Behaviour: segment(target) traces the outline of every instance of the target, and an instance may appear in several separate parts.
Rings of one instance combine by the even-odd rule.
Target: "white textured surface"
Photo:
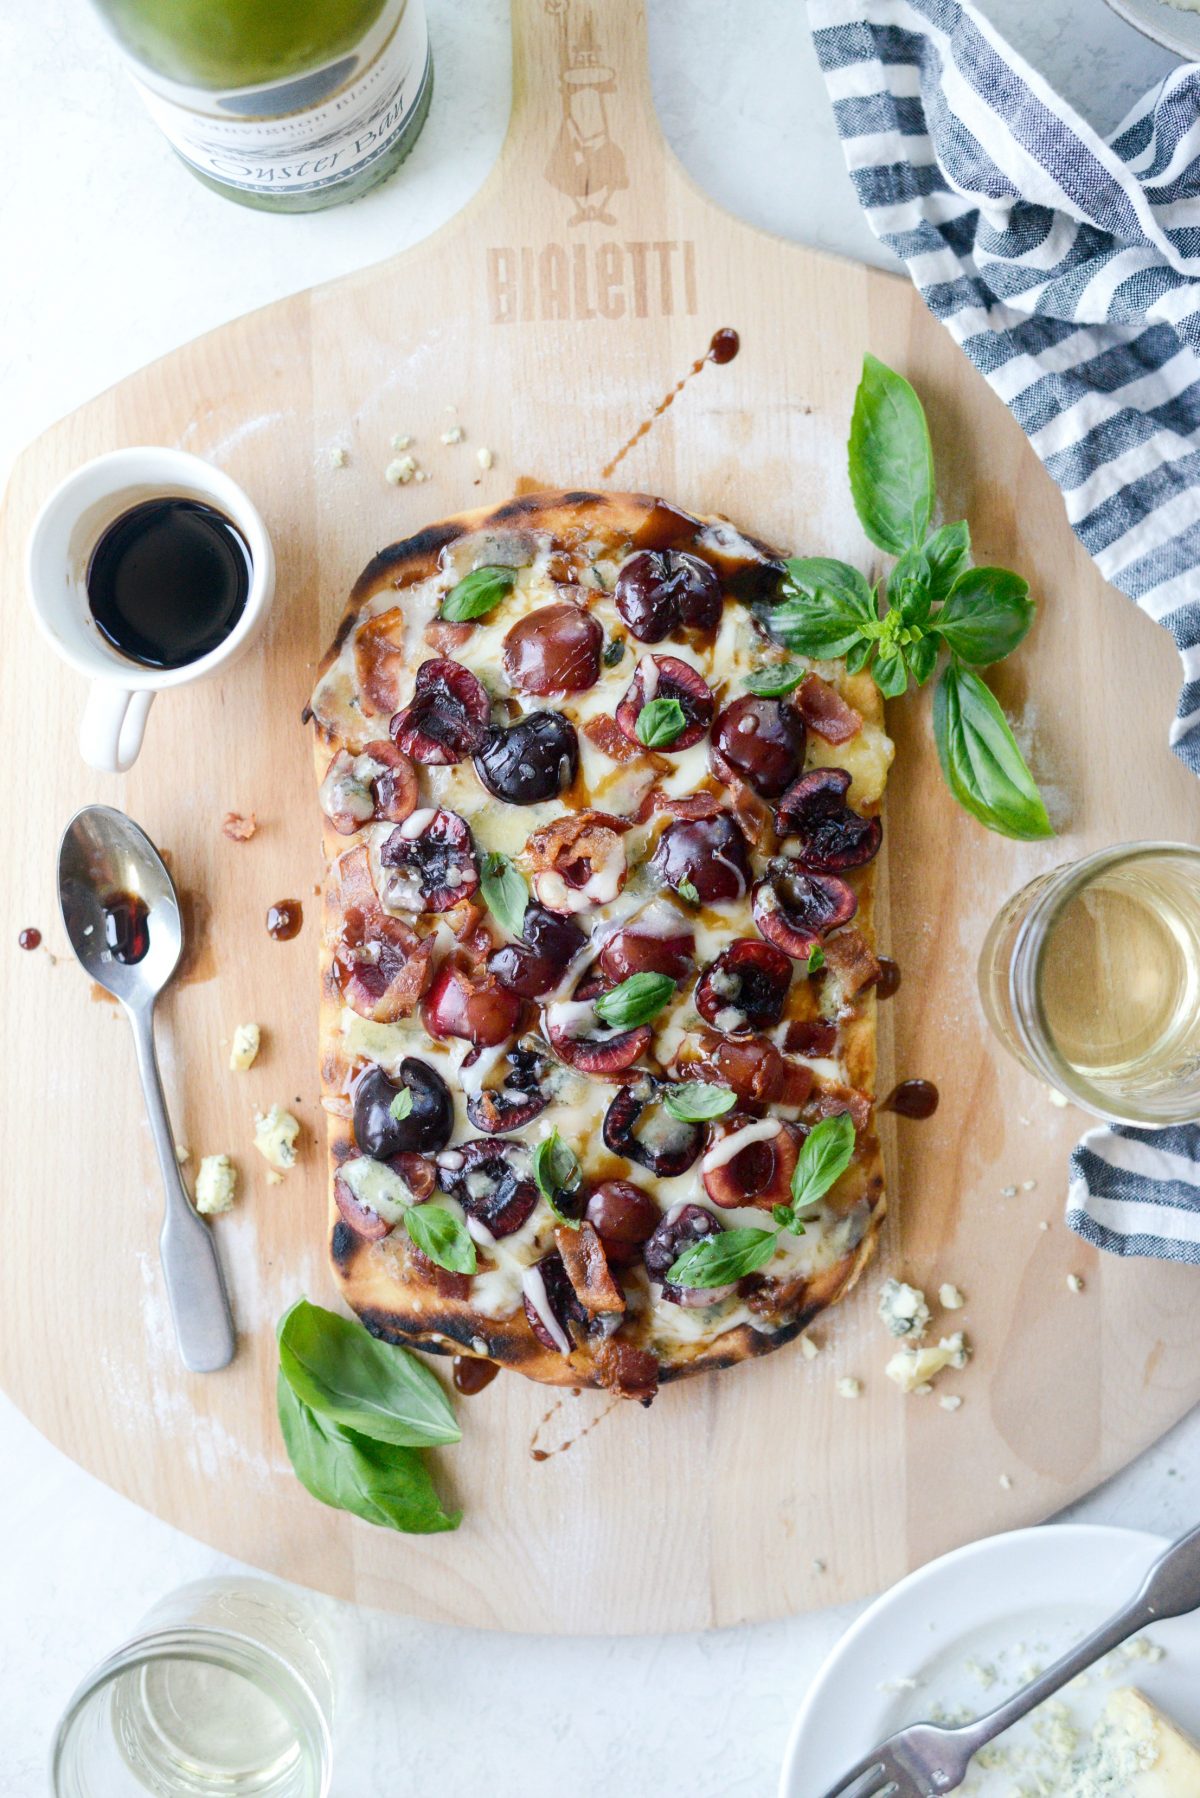
[[[0,12],[3,280],[0,294],[0,476],[23,441],[57,416],[146,360],[248,308],[379,258],[424,236],[476,190],[500,145],[508,104],[507,6],[498,0],[429,0],[438,70],[433,114],[412,159],[389,185],[355,206],[307,218],[274,218],[233,207],[192,182],[141,113],[83,0],[5,0]],[[338,1635],[357,1668],[341,1707],[336,1798],[487,1790],[497,1798],[595,1798],[621,1789],[700,1798],[747,1798],[772,1791],[789,1720],[799,1694],[853,1611],[703,1636],[613,1641],[522,1639],[510,1641],[334,1607]],[[169,1587],[228,1565],[99,1485],[50,1448],[0,1399],[0,1540],[0,1798],[31,1798],[44,1790],[44,1755],[53,1720],[73,1683]],[[656,97],[668,137],[698,183],[732,211],[790,237],[884,262],[852,199],[798,0],[649,0]],[[1170,61],[1092,0],[990,0],[989,14],[1097,124],[1108,129]],[[1200,1426],[1195,1419],[1073,1514],[1170,1533],[1195,1520],[1186,1492],[1200,1490]]]

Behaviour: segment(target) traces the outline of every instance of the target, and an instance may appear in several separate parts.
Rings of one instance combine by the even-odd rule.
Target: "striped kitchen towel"
[[[877,236],[903,259],[924,299],[1017,418],[1064,497],[1070,523],[1106,577],[1171,632],[1182,657],[1184,686],[1169,738],[1177,755],[1200,774],[1200,66],[1183,66],[1160,82],[1106,141],[1047,86],[967,0],[808,0],[814,38],[855,189]],[[1067,1222],[1083,1237],[1119,1254],[1154,1255],[1200,1264],[1200,1126],[1160,1131],[1091,1130],[1073,1154]]]

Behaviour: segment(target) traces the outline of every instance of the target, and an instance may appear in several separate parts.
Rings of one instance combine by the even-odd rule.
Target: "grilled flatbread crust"
[[[717,569],[725,596],[725,623],[701,663],[720,707],[746,690],[738,674],[782,655],[754,624],[751,606],[777,589],[780,554],[719,520],[694,518],[651,496],[570,491],[535,494],[445,520],[377,553],[360,575],[321,668],[310,708],[318,782],[340,749],[356,755],[372,740],[387,739],[389,718],[411,699],[416,668],[425,660],[446,655],[471,665],[496,697],[508,694],[499,656],[504,631],[521,612],[562,598],[562,586],[603,620],[606,643],[627,633],[609,597],[616,569],[637,548],[688,550]],[[830,1056],[811,1058],[813,1091],[799,1109],[738,1104],[738,1114],[779,1115],[809,1124],[833,1111],[851,1109],[857,1126],[855,1157],[792,1252],[748,1280],[710,1316],[656,1298],[643,1269],[621,1275],[631,1306],[616,1339],[654,1354],[662,1382],[751,1360],[790,1341],[852,1287],[873,1252],[885,1209],[882,1158],[874,1126],[875,998],[872,984],[839,999],[837,971],[825,971],[820,1015],[837,1019],[837,1045]],[[321,966],[320,1058],[330,1157],[330,1254],[344,1297],[376,1337],[437,1352],[484,1356],[546,1384],[610,1386],[646,1400],[648,1396],[582,1328],[573,1328],[570,1354],[546,1346],[532,1328],[518,1286],[477,1304],[474,1291],[455,1297],[415,1259],[403,1224],[370,1241],[345,1220],[333,1198],[334,1174],[355,1150],[349,1093],[364,1060],[346,1049],[347,1009],[335,951],[347,923],[341,860],[365,838],[340,834],[324,818],[325,876]],[[809,728],[806,765],[843,766],[854,776],[848,800],[864,816],[877,813],[892,751],[874,681],[833,661],[808,664],[863,720],[855,740],[831,746]],[[419,771],[422,807],[438,803],[466,814],[481,858],[498,815],[562,813],[563,807],[507,807],[484,792],[468,759],[457,768]],[[523,568],[511,598],[475,626],[448,630],[436,618],[443,594],[474,567],[499,563]],[[680,1201],[679,1178],[664,1193],[641,1167],[618,1168],[601,1143],[597,1116],[585,1140],[574,1140],[586,1179],[629,1177],[669,1205]],[[610,716],[644,654],[687,654],[686,633],[648,647],[630,639],[618,668],[600,672],[608,698],[585,709]],[[450,1146],[481,1134],[462,1118],[460,1082],[416,1014],[398,1027],[413,1032],[404,1052],[428,1059],[446,1076],[461,1110]],[[846,874],[859,902],[851,929],[872,948],[874,867]],[[639,770],[613,763],[611,779],[587,795],[595,809],[619,813]],[[533,1261],[554,1248],[554,1218],[541,1200],[519,1251]],[[706,1200],[698,1162],[682,1180],[695,1188],[688,1194],[726,1224],[769,1223],[769,1212],[723,1212]],[[533,1143],[556,1125],[568,1136],[558,1103],[517,1135]],[[582,694],[523,700],[523,708],[571,711]],[[593,1104],[606,1102],[619,1090],[620,1077],[588,1082]],[[723,935],[756,935],[746,907]],[[671,1071],[688,1079],[686,1028]],[[510,851],[526,833],[523,819],[505,827]],[[421,935],[451,915],[412,919]],[[645,854],[670,817],[653,817]],[[480,814],[472,816],[462,795],[473,785]],[[364,836],[385,836],[393,826],[369,823]],[[710,777],[703,789],[730,796]],[[665,757],[638,757],[661,770]],[[430,772],[443,784],[427,796]],[[680,985],[681,1008],[693,982]]]

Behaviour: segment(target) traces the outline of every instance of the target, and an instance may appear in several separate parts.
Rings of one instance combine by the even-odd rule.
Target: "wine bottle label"
[[[227,187],[260,194],[305,194],[344,183],[384,156],[408,122],[421,95],[427,73],[430,48],[423,0],[392,0],[366,38],[344,56],[295,78],[223,93],[192,88],[166,80],[139,65],[130,71],[147,109],[178,153],[199,171]]]

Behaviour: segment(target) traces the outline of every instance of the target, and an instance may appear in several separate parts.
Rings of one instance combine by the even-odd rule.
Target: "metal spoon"
[[[213,1372],[227,1365],[235,1353],[236,1335],[213,1236],[193,1207],[180,1174],[154,1046],[153,1017],[155,1002],[176,971],[183,945],[183,928],[177,895],[165,865],[148,837],[124,813],[105,806],[89,806],[72,818],[63,835],[59,855],[59,898],[64,924],[74,952],[86,972],[121,1003],[133,1028],[137,1061],[165,1191],[165,1212],[159,1240],[160,1256],[178,1345],[184,1365],[193,1372]],[[144,903],[147,946],[126,950],[118,939],[115,951],[109,936],[119,937],[119,911],[112,899],[130,895]]]

